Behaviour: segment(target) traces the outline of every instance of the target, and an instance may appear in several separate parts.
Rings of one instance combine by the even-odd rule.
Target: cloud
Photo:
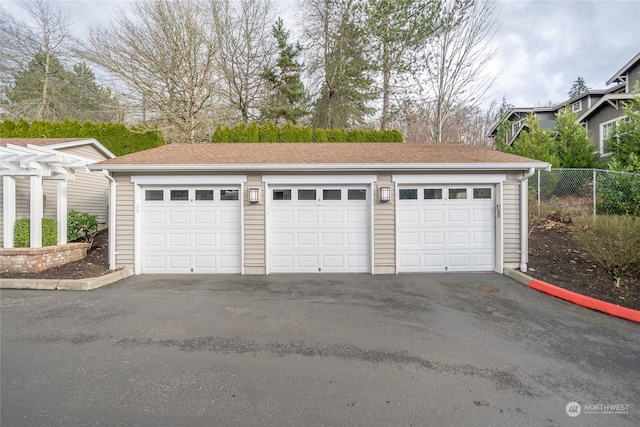
[[[599,89],[606,87],[606,81],[640,51],[640,2],[633,1],[502,1],[495,3],[503,21],[494,41],[499,52],[492,62],[492,69],[497,69],[498,64],[506,65],[504,71],[494,85],[491,92],[499,102],[504,96],[508,102],[519,107],[539,106],[564,101],[569,90],[578,76],[583,77],[590,88]]]

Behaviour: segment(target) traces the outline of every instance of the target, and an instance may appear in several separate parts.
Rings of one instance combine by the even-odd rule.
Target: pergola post
[[[37,248],[42,247],[42,229],[43,207],[43,192],[42,177],[35,175],[30,177],[30,248]]]
[[[57,242],[60,246],[67,243],[67,216],[68,218],[67,209],[67,187],[68,189],[67,181],[63,179],[57,182]]]
[[[4,248],[14,248],[14,229],[16,218],[16,180],[14,176],[5,176],[3,178],[3,244]]]

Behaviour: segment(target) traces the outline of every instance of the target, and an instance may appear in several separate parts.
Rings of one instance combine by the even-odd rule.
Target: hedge
[[[159,131],[142,127],[134,127],[128,128],[122,123],[96,123],[86,122],[82,124],[74,120],[67,120],[60,122],[53,122],[35,121],[30,123],[22,119],[17,122],[5,119],[0,125],[0,137],[5,138],[94,138],[102,144],[114,154],[118,156],[164,145],[164,141]]]
[[[15,221],[14,230],[14,248],[30,247],[30,218],[20,218]],[[42,247],[57,245],[57,220],[50,218],[42,218]]]
[[[313,129],[307,126],[296,126],[289,124],[278,126],[271,122],[260,125],[255,123],[248,124],[242,123],[234,127],[218,125],[211,139],[212,143],[255,143],[264,142],[268,143],[281,142],[300,142],[304,143],[311,142],[403,142],[402,135],[396,130],[387,130],[383,131],[371,130],[319,129]]]

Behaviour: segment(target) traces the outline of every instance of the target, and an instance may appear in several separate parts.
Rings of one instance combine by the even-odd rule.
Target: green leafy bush
[[[247,125],[243,123],[231,128],[227,126],[218,126],[214,132],[211,141],[215,143],[244,143],[267,142],[300,142],[304,143],[313,142],[402,142],[403,138],[400,132],[396,130],[387,130],[383,131],[371,130],[319,129],[312,129],[307,126],[295,126],[289,123],[279,127],[270,121],[260,126],[255,123]]]
[[[612,215],[627,215],[640,216],[640,175],[634,174],[616,173],[612,171],[602,178],[601,177],[598,186],[599,200],[597,204],[597,211],[599,214]]]
[[[7,119],[0,124],[0,137],[5,138],[93,138],[101,143],[114,154],[118,156],[159,146],[164,145],[164,141],[159,131],[142,127],[133,127],[129,128],[120,123],[94,123],[88,122],[81,124],[77,121],[67,120],[60,122],[51,122],[35,121],[30,123],[22,119],[16,123]]]
[[[576,227],[575,236],[590,256],[594,257],[596,261],[602,265],[619,287],[622,278],[640,269],[640,218],[626,216],[598,216],[594,218],[582,217],[573,220]]]
[[[30,247],[30,218],[20,218],[16,220],[14,227],[14,247],[19,248],[26,247]],[[57,220],[50,218],[42,218],[42,246],[52,246],[57,245]]]
[[[85,212],[80,212],[73,210],[68,212],[67,235],[67,241],[75,241],[82,238],[84,241],[92,244],[94,238],[98,230],[97,215],[93,215]]]

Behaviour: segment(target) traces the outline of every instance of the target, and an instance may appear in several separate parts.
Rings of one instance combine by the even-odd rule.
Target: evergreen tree
[[[568,108],[563,108],[556,114],[557,122],[555,129],[555,137],[556,141],[555,148],[556,154],[559,160],[558,167],[565,168],[591,168],[596,167],[597,157],[594,153],[594,148],[593,144],[589,138],[586,129],[580,124],[576,122],[577,114]]]
[[[305,107],[307,96],[305,88],[301,80],[302,65],[298,60],[303,48],[299,43],[289,43],[289,32],[284,29],[283,20],[279,18],[273,28],[273,35],[277,41],[279,52],[276,64],[264,70],[262,77],[268,83],[271,94],[267,104],[262,110],[263,119],[273,120],[278,124],[280,120],[294,124],[301,118],[309,114]]]
[[[505,151],[513,154],[538,160],[551,163],[552,167],[558,167],[560,162],[556,154],[555,145],[555,140],[550,130],[541,128],[539,120],[533,113],[525,119],[525,127],[511,147],[508,147]]]
[[[585,80],[580,76],[578,76],[568,93],[568,95],[569,99],[589,91],[589,89],[586,84]]]
[[[609,164],[609,169],[626,172],[640,173],[640,95],[626,102],[623,110],[626,118],[618,122],[612,134],[606,142],[609,150],[613,155]],[[636,92],[640,92],[640,83],[636,87]]]

